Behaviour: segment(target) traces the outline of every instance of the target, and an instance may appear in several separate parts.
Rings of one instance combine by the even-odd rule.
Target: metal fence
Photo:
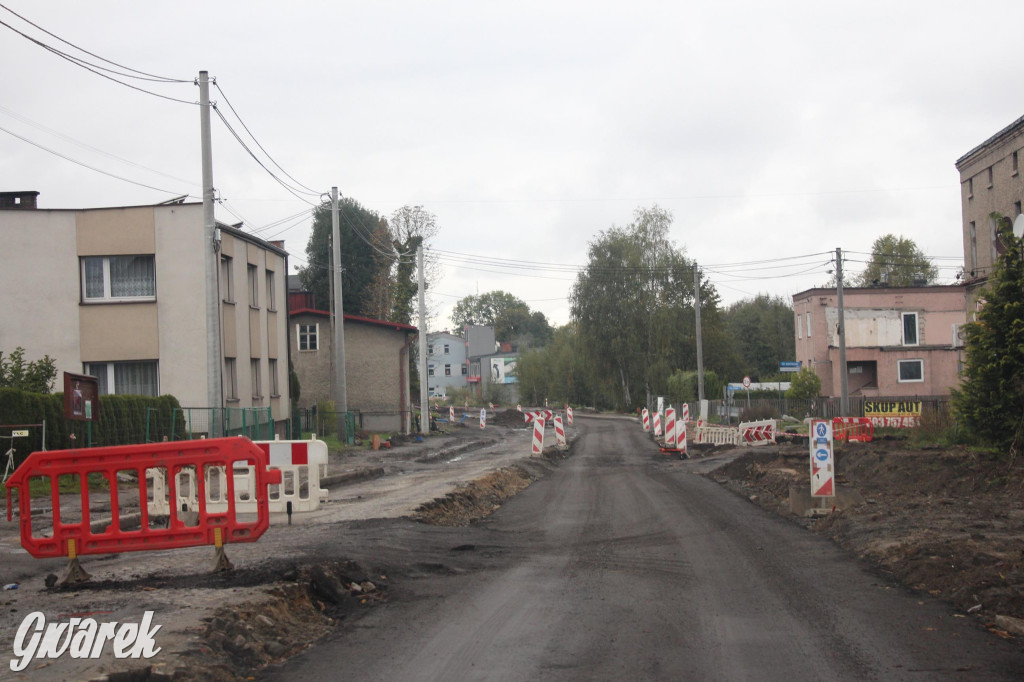
[[[829,419],[841,416],[840,399],[827,397],[810,400],[798,400],[783,398],[753,398],[748,400],[737,394],[731,401],[721,400],[709,401],[709,417],[718,419],[725,424],[740,419],[757,419],[780,418],[784,415],[800,419],[808,418]],[[921,419],[926,423],[945,425],[951,424],[953,419],[950,396],[851,397],[849,398],[850,414],[844,416],[865,417],[864,408],[865,401],[877,402],[881,401],[904,402],[912,401],[921,403]]]
[[[348,440],[351,445],[354,441],[355,431],[385,432],[404,433],[408,431],[408,424],[415,420],[415,414],[408,411],[375,411],[354,410],[346,412]],[[340,412],[324,410],[319,410],[315,407],[299,408],[293,413],[293,418],[297,417],[302,430],[320,435],[332,435],[337,433],[337,426]]]
[[[205,437],[210,438],[236,436],[244,436],[252,440],[272,440],[276,432],[271,407],[252,407],[250,408],[185,408],[175,409],[170,440],[188,440]],[[180,412],[181,419],[177,418]]]

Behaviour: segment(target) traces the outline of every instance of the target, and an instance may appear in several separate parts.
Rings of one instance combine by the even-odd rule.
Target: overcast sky
[[[1024,4],[1021,0],[841,2],[518,2],[163,2],[0,0],[0,20],[52,47],[99,64],[57,37],[117,64],[184,83],[120,79],[178,102],[140,92],[99,77],[0,25],[0,190],[39,190],[42,209],[154,204],[185,193],[201,198],[197,73],[206,69],[221,88],[211,96],[241,135],[227,100],[276,163],[313,193],[293,196],[248,156],[217,116],[213,116],[214,182],[223,203],[217,218],[285,241],[294,265],[304,265],[310,205],[332,186],[386,217],[402,205],[421,205],[437,216],[441,232],[433,244],[444,269],[434,291],[435,329],[447,327],[450,308],[462,296],[499,289],[511,292],[558,324],[568,322],[573,271],[543,264],[584,265],[588,243],[602,230],[630,222],[637,207],[662,206],[673,213],[672,240],[705,268],[726,304],[764,292],[785,297],[827,281],[829,250],[849,251],[848,270],[859,271],[874,239],[889,232],[911,238],[940,266],[941,281],[952,282],[963,256],[957,158],[1024,114],[1021,65]],[[527,262],[508,269],[491,258]],[[61,157],[146,186],[110,177]]]

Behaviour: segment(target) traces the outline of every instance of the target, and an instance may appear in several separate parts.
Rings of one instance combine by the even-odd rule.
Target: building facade
[[[51,355],[59,371],[96,375],[101,394],[174,395],[184,407],[270,407],[274,421],[282,425],[289,416],[287,319],[284,281],[288,256],[281,243],[266,242],[231,226],[220,224],[215,290],[206,291],[206,249],[202,203],[170,203],[146,206],[85,209],[38,209],[34,192],[0,192],[0,236],[6,245],[0,253],[0,350],[24,347],[29,358]],[[207,373],[207,338],[215,332],[207,327],[205,308],[208,296],[220,301],[220,339],[224,404],[208,406]]]
[[[410,349],[416,339],[417,329],[412,326],[345,314],[344,319],[346,394],[348,410],[357,414],[357,427],[371,431],[392,431],[407,433],[411,432],[410,368]],[[298,407],[310,408],[332,397],[332,377],[334,373],[334,357],[333,332],[330,312],[315,309],[312,293],[294,291],[289,293],[290,307],[290,342],[294,367],[301,388]]]
[[[958,383],[963,342],[959,330],[966,319],[965,309],[967,292],[965,285],[897,288],[844,288],[844,310],[848,391],[851,396],[883,397],[948,395]],[[821,380],[821,395],[839,397],[841,384],[838,327],[839,311],[836,289],[816,288],[795,294],[793,298],[796,328],[796,360],[813,369]]]
[[[1024,117],[1023,116],[964,155],[955,164],[960,175],[964,256],[964,280],[968,287],[969,315],[975,313],[980,289],[986,282],[998,257],[1005,247],[996,234],[995,212],[1012,220],[1022,213],[1024,197]]]
[[[468,366],[467,358],[468,344],[464,338],[446,331],[427,333],[427,363],[428,397],[446,398],[453,389],[462,389],[467,386]]]

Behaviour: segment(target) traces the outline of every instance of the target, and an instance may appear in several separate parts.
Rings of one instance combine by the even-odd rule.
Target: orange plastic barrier
[[[269,528],[268,485],[282,483],[281,471],[268,469],[268,453],[246,438],[234,437],[31,453],[7,482],[8,520],[12,520],[12,493],[17,492],[22,546],[34,557],[41,558],[169,549],[257,540]],[[227,474],[246,467],[254,471],[256,511],[241,521],[235,511],[235,476]],[[33,516],[33,512],[30,485],[35,480],[37,488],[49,486],[48,504],[52,510],[52,528],[46,513]],[[178,495],[179,481],[195,481],[197,508],[178,511],[177,500],[190,494]],[[92,508],[101,500],[110,502],[111,520],[103,529],[93,530]],[[138,504],[140,518],[139,528],[121,529],[125,507]],[[227,510],[215,512],[206,509],[207,486],[218,488],[213,497],[227,499]],[[156,494],[166,495],[169,513],[165,518],[149,514]],[[167,484],[159,489],[146,483],[158,473]],[[61,495],[61,486],[72,489],[78,495]]]
[[[833,437],[835,441],[860,442],[871,442],[873,439],[873,424],[870,418],[844,418],[841,417],[832,419],[833,427]]]

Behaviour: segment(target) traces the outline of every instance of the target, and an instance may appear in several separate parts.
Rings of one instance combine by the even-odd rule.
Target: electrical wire
[[[0,126],[0,130],[31,145],[56,156],[80,166],[113,178],[149,189],[177,196],[181,193],[157,187],[123,177],[92,166],[40,144]],[[201,199],[201,197],[190,195],[185,195],[186,197],[194,199]]]

